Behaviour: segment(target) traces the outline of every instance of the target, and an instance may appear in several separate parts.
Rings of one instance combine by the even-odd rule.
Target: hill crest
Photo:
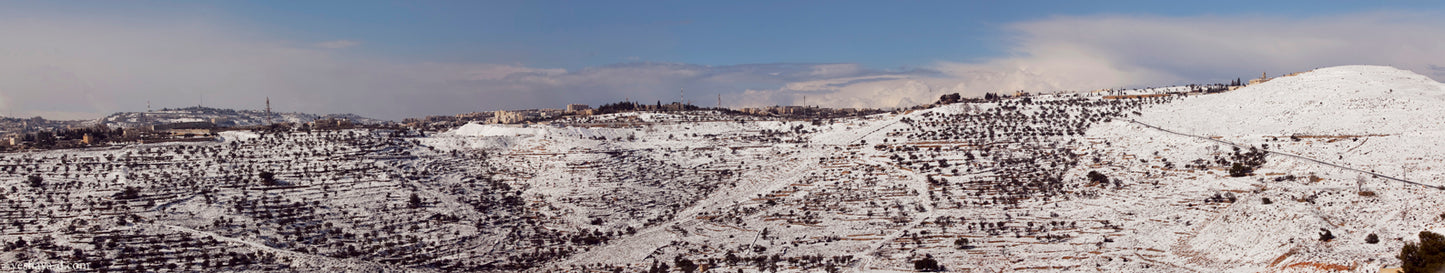
[[[1445,111],[1437,111],[1438,106],[1445,105],[1445,85],[1419,74],[1387,66],[1352,65],[1322,68],[1292,76],[1278,78],[1222,94],[1187,98],[1175,103],[1152,107],[1139,120],[1164,127],[1217,136],[1240,135],[1287,135],[1291,134],[1322,135],[1396,134],[1421,130],[1441,130],[1440,120],[1445,119]]]

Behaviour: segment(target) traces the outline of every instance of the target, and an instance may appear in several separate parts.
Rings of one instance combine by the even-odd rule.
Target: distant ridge
[[[201,107],[188,107],[175,109],[165,109],[148,112],[120,112],[90,122],[91,124],[100,123],[113,127],[129,128],[159,124],[185,122],[212,122],[219,126],[246,126],[267,124],[267,113],[263,111],[249,110],[241,110]],[[324,119],[331,119],[346,120],[354,123],[369,124],[378,124],[387,122],[382,120],[368,118],[353,114],[328,114],[324,115],[292,112],[290,113],[271,113],[271,121],[278,123],[302,123]]]

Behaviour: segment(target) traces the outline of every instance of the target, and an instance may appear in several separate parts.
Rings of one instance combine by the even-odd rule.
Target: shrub
[[[1210,197],[1205,199],[1206,202],[1213,203],[1223,203],[1225,202],[1232,203],[1237,201],[1237,197],[1229,192],[1222,193],[1224,194],[1217,193]]]
[[[697,270],[699,266],[694,262],[688,259],[683,258],[680,256],[676,256],[674,263],[678,269],[685,273],[692,273]]]
[[[975,247],[970,244],[970,243],[968,239],[964,238],[960,238],[955,241],[956,248],[961,249],[971,249]]]
[[[1327,242],[1332,240],[1336,237],[1328,230],[1323,228],[1321,228],[1322,233],[1320,234],[1319,239],[1320,241]]]
[[[937,260],[936,260],[930,255],[926,255],[926,258],[914,262],[914,266],[915,270],[922,272],[939,272],[943,271],[943,267],[939,265]]]
[[[276,184],[275,175],[274,173],[267,171],[262,171],[258,175],[265,185],[274,185]]]
[[[1376,244],[1380,241],[1377,235],[1373,233],[1371,233],[1365,238],[1365,242],[1369,244]]]
[[[1271,199],[1267,198],[1262,198],[1261,203],[1262,201],[1262,204],[1268,205],[1273,203]]]
[[[125,200],[130,199],[135,199],[140,197],[139,190],[134,187],[125,187],[122,191],[113,195],[113,198]]]
[[[1425,272],[1440,272],[1445,269],[1445,236],[1428,231],[1421,231],[1418,236],[1421,242],[1415,243],[1407,243],[1402,247],[1401,252],[1397,258],[1401,260],[1403,270],[1408,273]]]
[[[1253,169],[1239,162],[1235,162],[1232,166],[1229,171],[1231,177],[1242,177],[1251,175],[1253,173]]]
[[[1108,177],[1096,171],[1091,171],[1087,174],[1087,177],[1091,183],[1108,183]]]
[[[43,186],[43,178],[39,176],[35,175],[31,175],[26,178],[28,179],[27,180],[28,184],[32,187],[38,188],[42,186]]]

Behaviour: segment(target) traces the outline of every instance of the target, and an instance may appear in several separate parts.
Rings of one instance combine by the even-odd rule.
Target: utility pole
[[[1365,184],[1366,180],[1362,173],[1361,175],[1357,175],[1356,183],[1357,185],[1357,192],[1363,192],[1363,185]]]
[[[1408,180],[1408,176],[1409,172],[1415,169],[1416,164],[1402,164],[1401,169],[1402,167],[1402,180]]]

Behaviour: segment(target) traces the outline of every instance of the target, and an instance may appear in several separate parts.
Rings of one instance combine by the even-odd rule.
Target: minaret
[[[269,100],[269,97],[266,97],[266,104],[265,117],[267,125],[272,124],[272,117],[271,108]]]

